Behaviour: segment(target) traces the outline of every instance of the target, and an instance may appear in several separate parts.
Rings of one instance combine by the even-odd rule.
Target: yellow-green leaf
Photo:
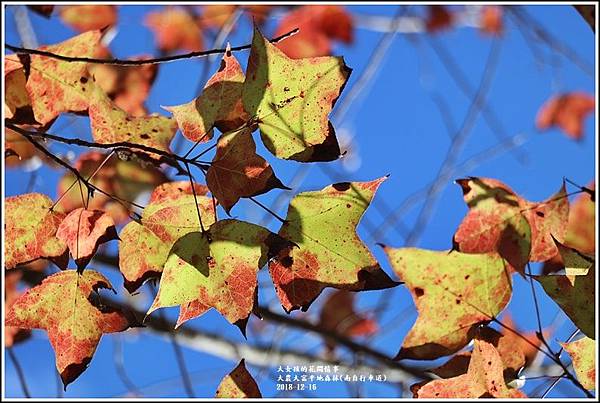
[[[192,318],[200,315],[212,307],[218,310],[229,322],[237,325],[244,332],[246,321],[253,308],[256,296],[257,271],[266,264],[269,257],[276,253],[278,248],[286,244],[278,236],[257,225],[231,219],[218,221],[211,226],[205,234],[201,232],[191,232],[177,240],[171,250],[165,263],[158,293],[148,313],[163,307],[182,305],[178,325]]]
[[[568,343],[561,343],[561,344],[571,357],[577,378],[584,387],[589,390],[594,390],[596,381],[596,358],[597,354],[596,349],[596,341],[587,337],[581,338],[583,339]]]
[[[257,119],[263,143],[276,157],[304,162],[319,161],[331,161],[340,157],[340,150],[333,126],[329,121],[328,117],[348,78],[351,71],[344,63],[343,58],[330,56],[300,59],[291,59],[265,38],[255,26],[253,39],[243,91],[243,103],[246,111]]]
[[[37,193],[28,193],[22,195],[5,198],[5,252],[5,267],[10,270],[19,264],[27,263],[39,258],[47,258],[52,260],[60,266],[65,268],[68,261],[67,244],[56,237],[56,233],[61,222],[66,215],[51,209],[53,203],[51,199],[45,195]]]
[[[356,227],[379,187],[386,177],[367,182],[340,183],[329,186],[319,191],[303,192],[294,197],[290,203],[285,221],[279,231],[280,236],[294,243],[295,246],[284,249],[276,259],[270,262],[269,269],[280,301],[287,312],[300,308],[306,310],[325,287],[358,291],[389,288],[398,285],[381,268],[369,250],[356,233]]]
[[[452,251],[432,251],[413,248],[403,248],[395,249],[386,247],[385,251],[394,270],[409,290],[419,314],[417,320],[405,338],[397,358],[424,359],[433,359],[454,353],[468,344],[472,338],[472,328],[495,317],[505,308],[512,294],[511,275],[506,263],[498,254],[469,254]]]

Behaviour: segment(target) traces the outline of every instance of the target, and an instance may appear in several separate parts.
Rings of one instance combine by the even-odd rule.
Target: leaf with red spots
[[[60,17],[65,24],[80,32],[104,29],[117,23],[117,10],[115,5],[69,5],[67,6],[62,6],[60,10]]]
[[[503,10],[502,6],[496,5],[487,5],[482,7],[480,14],[480,21],[479,23],[481,32],[490,35],[494,35],[498,36],[503,34]]]
[[[148,278],[158,277],[163,270],[165,262],[174,243],[180,238],[189,233],[200,229],[195,200],[188,181],[187,186],[182,182],[170,182],[157,187],[150,197],[150,201],[142,213],[141,223],[134,221],[127,224],[119,234],[120,240],[119,267],[125,281],[125,288],[130,292],[136,291]],[[211,198],[206,197],[201,193],[202,185],[195,184],[197,190],[196,197],[198,209],[202,218],[203,225],[210,226],[214,221],[214,208]]]
[[[232,399],[239,398],[263,398],[256,382],[246,368],[244,359],[242,359],[236,368],[226,376],[222,380],[217,389],[215,397],[218,398],[228,398]]]
[[[218,310],[229,322],[238,326],[244,334],[247,320],[254,306],[257,295],[257,271],[267,263],[268,258],[274,255],[286,242],[266,229],[257,225],[231,219],[219,221],[211,225],[206,234],[199,232],[191,232],[177,240],[171,249],[165,263],[158,293],[148,313],[163,307],[182,305],[177,326],[188,320],[201,315],[212,307]]]
[[[439,32],[451,28],[454,22],[454,17],[452,13],[445,6],[439,5],[427,5],[428,13],[427,18],[425,24],[427,32]]]
[[[208,187],[224,209],[228,213],[240,198],[259,195],[267,192],[275,188],[287,189],[275,175],[272,168],[268,162],[256,153],[256,146],[249,128],[223,134],[218,140],[216,154],[206,174],[206,179]]]
[[[503,375],[503,363],[499,353],[490,342],[476,338],[473,351],[466,374],[447,379],[443,379],[411,385],[411,390],[415,398],[476,398],[485,397],[508,398],[523,398],[527,397],[524,393],[516,389],[510,389],[506,384]]]
[[[356,229],[362,216],[372,200],[378,187],[387,178],[383,177],[369,182],[338,183],[317,191],[300,193],[291,200],[285,221],[278,232],[280,236],[292,242],[296,246],[285,248],[269,265],[269,270],[282,306],[288,312],[298,309],[307,310],[310,305],[326,287],[356,291],[383,289],[397,286],[381,268],[371,253],[356,233]]]
[[[477,253],[498,252],[516,270],[521,272],[528,261],[543,261],[551,259],[558,252],[551,236],[562,238],[566,230],[569,211],[569,205],[564,186],[553,196],[542,202],[530,202],[520,197],[510,188],[496,179],[472,177],[455,181],[462,187],[464,199],[468,206],[469,210],[453,237],[454,248],[462,252]]]
[[[156,114],[139,117],[132,117],[114,104],[99,86],[95,86],[89,105],[89,114],[93,137],[95,141],[103,144],[108,143],[125,142],[143,145],[165,152],[170,152],[169,146],[177,130],[177,124],[173,119]],[[160,155],[150,152],[144,152],[151,158],[160,160]]]
[[[26,89],[29,96],[36,121],[43,125],[51,121],[63,112],[78,111],[85,111],[88,107],[93,84],[88,75],[86,63],[74,63],[38,55],[30,55],[29,74],[27,78]],[[61,55],[76,57],[94,57],[101,37],[100,31],[88,31],[58,44],[49,46],[43,46],[38,49]]]
[[[91,176],[89,181],[95,186],[123,200],[134,201],[141,193],[152,190],[155,186],[166,181],[166,176],[159,170],[153,166],[142,166],[138,161],[124,161],[113,156],[106,161],[107,154],[96,151],[91,151],[80,154],[74,166],[85,179]],[[115,222],[119,224],[128,221],[130,213],[126,207],[100,192],[94,192],[93,197],[88,199],[84,191],[83,200],[80,188],[77,184],[77,179],[71,172],[67,172],[58,182],[57,193],[61,198],[57,204],[57,209],[67,213],[84,206],[87,200],[89,210],[103,210],[109,213]]]
[[[408,333],[396,358],[425,359],[433,359],[454,353],[468,344],[472,338],[472,329],[480,324],[497,316],[506,306],[512,294],[512,283],[507,263],[497,254],[467,254],[454,251],[432,251],[413,248],[404,248],[394,249],[385,247],[385,251],[395,272],[409,290],[419,314],[416,322]]]
[[[286,14],[275,32],[275,36],[279,36],[298,28],[299,32],[293,36],[275,45],[288,56],[294,59],[331,55],[332,40],[338,40],[348,44],[353,41],[353,23],[351,15],[341,5],[304,5]]]
[[[531,228],[531,245],[530,260],[534,262],[542,262],[550,259],[557,254],[557,248],[553,238],[563,239],[565,235],[568,223],[569,211],[569,203],[564,182],[557,193],[546,200],[541,202],[530,202],[523,199],[519,200]]]
[[[161,51],[166,53],[180,49],[191,51],[199,51],[203,49],[203,37],[200,29],[190,14],[183,8],[168,6],[163,9],[164,10],[148,13],[145,19],[144,24],[154,33],[156,46]]]
[[[588,270],[587,275],[551,275],[533,276],[543,287],[545,291],[561,308],[564,312],[585,335],[591,338],[595,338],[595,270]]]
[[[321,57],[302,59],[291,59],[266,39],[262,35],[255,26],[253,39],[243,91],[243,103],[247,112],[257,120],[263,142],[268,150],[279,158],[296,160],[302,162],[331,161],[340,157],[340,150],[333,126],[329,120],[328,116],[348,79],[351,71],[340,57]]]
[[[193,100],[185,104],[163,108],[173,113],[183,134],[191,141],[200,142],[209,141],[212,137],[212,128],[217,127],[220,131],[224,132],[238,128],[250,118],[242,104],[242,89],[245,77],[242,69],[238,61],[232,54],[228,45],[227,50],[221,61],[219,69],[207,82],[201,94]]]
[[[82,275],[73,270],[66,270],[49,276],[39,285],[29,290],[15,301],[6,314],[6,325],[30,329],[46,329],[56,357],[56,366],[65,387],[79,376],[87,367],[103,334],[123,331],[132,325],[132,319],[119,310],[104,305],[98,300],[97,290],[101,288],[113,289],[110,282],[98,272],[87,270]]]
[[[4,282],[5,292],[5,309],[9,309],[22,293],[16,288],[22,276],[22,272],[18,271],[5,272]],[[27,329],[22,329],[17,327],[5,326],[4,331],[4,347],[10,347],[29,338],[31,332]]]
[[[29,193],[6,198],[5,205],[5,267],[12,270],[16,265],[30,262],[39,258],[47,258],[52,260],[61,267],[65,267],[68,262],[67,245],[56,236],[57,230],[65,215],[50,209],[53,204],[51,199],[45,195],[37,193]]]
[[[88,210],[83,208],[79,208],[69,213],[61,223],[57,231],[56,236],[68,245],[71,255],[78,267],[79,273],[84,269],[95,254],[98,248],[101,244],[118,238],[113,219],[106,213],[100,210]]]
[[[584,337],[576,341],[568,343],[560,343],[571,357],[576,375],[578,380],[587,390],[595,390],[596,374],[596,341],[588,337]]]
[[[568,137],[578,140],[582,138],[584,121],[587,116],[595,111],[595,101],[592,95],[582,92],[570,92],[553,96],[547,102],[543,104],[538,113],[536,120],[536,125],[539,130],[547,130],[557,125]]]
[[[168,201],[169,200],[174,200],[185,194],[190,195],[196,194],[198,196],[204,196],[208,193],[208,189],[205,185],[197,183],[193,184],[194,189],[193,191],[189,179],[184,181],[176,181],[163,183],[154,189],[150,196],[149,203]]]
[[[378,325],[374,318],[362,314],[356,313],[354,306],[354,293],[344,290],[337,290],[330,294],[324,303],[320,313],[319,324],[322,328],[344,336],[369,336],[375,334],[378,330]],[[325,343],[328,351],[332,352],[335,348],[335,342],[329,338],[325,337]]]

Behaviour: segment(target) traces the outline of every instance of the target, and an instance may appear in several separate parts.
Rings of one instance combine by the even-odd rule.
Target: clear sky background
[[[434,180],[448,150],[451,135],[433,98],[442,98],[454,127],[459,129],[472,101],[464,95],[427,42],[432,38],[451,55],[474,89],[478,87],[493,39],[470,27],[459,27],[437,34],[397,35],[379,68],[342,119],[332,118],[339,136],[353,137],[352,150],[345,161],[312,165],[298,191],[319,189],[332,182],[374,179],[390,173],[390,178],[382,185],[358,232],[389,274],[393,274],[376,242],[402,247],[406,242],[397,225],[374,237],[374,229],[384,228],[388,211],[396,208],[409,196]],[[582,141],[573,141],[557,130],[538,133],[534,124],[539,107],[554,93],[578,90],[595,94],[595,78],[539,41],[526,41],[512,20],[505,18],[505,33],[501,38],[501,54],[487,100],[510,137],[520,134],[523,143],[516,152],[504,152],[452,175],[452,179],[471,175],[500,179],[528,200],[541,201],[558,191],[564,176],[584,186],[595,176],[595,117],[586,119]],[[141,330],[103,337],[88,370],[69,386],[64,397],[123,397],[128,391],[114,367],[120,344],[128,376],[147,397],[185,397],[171,343]],[[545,28],[581,57],[594,72],[594,34],[570,5],[527,6],[529,13]],[[147,104],[149,111],[169,115],[159,106],[185,103],[195,97],[205,59],[162,64]],[[35,330],[32,338],[14,348],[25,373],[33,397],[56,397],[57,381],[53,352],[44,332]],[[435,206],[434,212],[417,243],[419,247],[440,250],[451,248],[452,235],[466,212],[460,188],[448,180]],[[382,331],[370,341],[372,347],[394,356],[417,315],[408,291],[401,286],[385,294],[391,305],[378,319]],[[141,23],[146,13],[162,6],[120,6],[117,34],[109,47],[116,57],[125,58],[145,53],[157,55],[152,32]],[[184,348],[185,361],[193,379],[196,396],[212,396],[219,382],[237,363]],[[334,53],[343,56],[353,72],[343,94],[347,95],[370,62],[371,53],[383,34],[356,26],[354,44],[335,46]],[[283,333],[268,324],[260,332],[257,319],[252,317],[248,329],[248,342],[266,347],[277,341],[277,345],[317,353],[323,350],[321,339],[294,330]],[[528,284],[515,276],[514,293],[508,309],[519,328],[530,332],[536,328],[534,305]],[[30,12],[31,22],[40,44],[55,44],[76,34],[55,15],[48,20]],[[499,143],[480,115],[457,161],[463,161]],[[539,287],[543,326],[558,326],[552,340],[565,340],[575,328]],[[239,330],[213,310],[185,325],[209,331],[243,343]],[[61,117],[49,132],[89,138],[89,123],[86,118]],[[283,184],[289,184],[302,164],[275,159],[257,140],[258,152],[268,159]],[[4,180],[6,197],[22,193],[32,174],[19,169],[6,170]],[[33,190],[56,197],[56,184],[62,172],[44,167],[39,170]],[[276,367],[264,370],[248,365],[265,397],[275,396]],[[232,216],[258,223],[264,220],[265,212],[243,200],[232,211]],[[398,6],[349,5],[347,10],[358,15],[394,16]],[[261,303],[281,312],[265,269],[259,273]],[[23,396],[13,365],[7,359],[5,363],[6,396]],[[362,394],[369,397],[398,397],[398,388],[380,384],[364,386]],[[244,17],[229,39],[234,46],[249,43],[252,29]],[[368,312],[380,302],[380,290],[357,294],[358,310]],[[20,45],[11,7],[5,9],[5,42]],[[344,397],[349,393],[345,386],[319,383],[316,397]],[[121,277],[112,270],[95,266],[110,278],[121,297],[126,294]],[[564,381],[550,396],[582,396],[577,390]],[[410,231],[424,199],[420,200],[401,220]],[[146,287],[134,300],[142,310],[152,304]],[[326,291],[306,314],[294,313],[313,320],[317,316]],[[258,199],[270,206],[280,191],[273,191]],[[271,37],[278,20],[270,19],[263,32]],[[539,382],[527,381],[524,392],[534,391]],[[169,318],[176,318],[177,308],[164,309]],[[244,66],[248,51],[235,54]],[[271,219],[267,226],[275,232],[280,224]],[[338,351],[341,358],[351,357],[346,350]],[[286,204],[276,212],[285,216]],[[518,162],[518,156],[526,157],[526,162]],[[349,101],[342,96],[339,104]],[[116,241],[108,249],[114,251]]]

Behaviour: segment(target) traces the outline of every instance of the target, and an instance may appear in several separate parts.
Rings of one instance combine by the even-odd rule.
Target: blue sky
[[[432,97],[442,98],[455,129],[460,127],[472,100],[465,96],[427,43],[427,34],[398,34],[379,68],[342,120],[332,119],[339,135],[353,137],[354,164],[339,162],[312,165],[298,191],[318,189],[333,182],[374,179],[390,173],[390,177],[380,188],[364,219],[377,229],[385,222],[387,213],[414,192],[428,185],[436,176],[450,143],[450,134]],[[527,44],[513,22],[505,20],[506,32],[501,38],[501,53],[486,101],[510,136],[522,134],[523,143],[518,154],[526,157],[527,163],[518,162],[514,152],[506,152],[487,159],[468,170],[458,170],[452,179],[468,175],[497,178],[531,201],[543,200],[558,191],[564,176],[579,184],[587,184],[595,173],[595,117],[586,118],[582,141],[573,141],[555,129],[539,134],[534,124],[538,109],[553,93],[579,90],[595,94],[595,79],[565,58],[539,42]],[[116,338],[122,341],[125,366],[130,379],[151,397],[185,397],[171,344],[144,331],[131,331],[121,336],[104,336],[88,370],[68,388],[65,397],[111,397],[124,395],[127,390],[114,369]],[[594,68],[594,34],[570,5],[527,6],[532,16]],[[159,106],[185,103],[195,97],[204,61],[193,60],[162,65],[147,103],[149,111],[169,115]],[[477,89],[493,39],[473,28],[461,27],[434,36],[434,40],[452,56],[472,87]],[[43,331],[35,331],[32,339],[15,347],[33,397],[53,397],[57,393],[53,353]],[[460,189],[449,180],[444,186],[430,220],[417,244],[421,248],[441,250],[450,248],[452,235],[466,212]],[[152,34],[141,22],[146,13],[161,6],[120,6],[117,34],[109,46],[116,57],[125,58],[144,53],[156,54]],[[400,286],[385,296],[391,300],[390,307],[378,320],[384,331],[370,342],[373,347],[394,356],[416,316],[408,291]],[[235,367],[236,363],[184,348],[185,360],[193,379],[196,396],[212,396],[222,376]],[[383,33],[357,27],[354,44],[335,46],[334,53],[342,56],[353,70],[346,94],[370,62],[370,55]],[[534,307],[528,283],[515,277],[514,294],[508,309],[521,329],[536,330]],[[497,144],[498,140],[479,116],[458,159],[459,164]],[[48,20],[30,13],[34,30],[41,45],[63,41],[76,34],[55,16]],[[244,342],[237,329],[226,322],[215,310],[185,325],[220,334],[238,342]],[[394,228],[374,238],[363,222],[358,231],[388,273],[392,272],[376,242],[403,247],[405,240]],[[562,341],[575,329],[569,322],[550,299],[541,296],[542,324],[561,323],[553,337]],[[314,336],[290,330],[279,341],[282,347],[320,352],[320,340]],[[85,118],[60,118],[49,132],[65,135],[89,137],[89,124]],[[289,184],[302,164],[274,159],[256,138],[259,153],[268,159],[283,184]],[[33,190],[56,197],[56,183],[62,172],[42,167]],[[13,169],[5,172],[5,195],[22,194],[30,174]],[[264,396],[274,396],[276,367],[264,371],[249,365],[250,371],[257,377]],[[243,200],[231,211],[234,216],[254,222],[262,221],[264,212],[251,203]],[[277,330],[271,326],[258,334],[254,317],[249,326],[248,341],[269,347]],[[261,302],[279,311],[266,269],[259,273]],[[398,6],[350,5],[350,13],[393,16]],[[6,360],[6,396],[22,396],[13,365]],[[249,43],[252,31],[244,17],[229,39],[233,45]],[[365,387],[365,397],[397,397],[398,389],[384,384]],[[20,44],[11,7],[6,8],[5,38],[8,44]],[[357,295],[358,310],[367,311],[379,303],[380,291]],[[318,384],[317,397],[344,397],[349,391],[342,386]],[[97,267],[112,280],[120,295],[125,295],[121,277],[110,270]],[[579,393],[565,381],[551,396],[564,394],[579,397]],[[402,218],[409,230],[416,219],[421,202]],[[151,302],[146,291],[133,299],[145,310]],[[274,191],[258,198],[269,206],[280,191]],[[270,19],[263,31],[268,36],[274,32],[277,22]],[[310,318],[317,318],[321,296],[308,313]],[[244,66],[248,52],[235,54]],[[267,226],[276,232],[279,223],[272,219]],[[532,391],[538,383],[530,380],[524,390]],[[176,309],[164,310],[169,317],[175,317]],[[350,359],[348,352],[340,351],[340,357]],[[285,216],[285,204],[276,212]],[[531,45],[542,59],[533,56]]]

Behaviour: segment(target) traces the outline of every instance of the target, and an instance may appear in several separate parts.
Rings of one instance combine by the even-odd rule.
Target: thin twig
[[[5,44],[6,48],[18,54],[29,54],[47,57],[68,62],[78,62],[98,64],[128,66],[135,66],[164,63],[181,60],[205,57],[217,54],[223,54],[228,50],[223,48],[219,49],[214,49],[203,51],[196,51],[183,54],[167,56],[157,58],[140,60],[127,60],[114,58],[112,59],[101,59],[85,57],[73,57],[54,53],[42,50],[18,47],[10,44]],[[293,30],[270,40],[271,43],[276,43],[288,38],[300,31],[297,28]],[[230,49],[233,52],[250,49],[252,44],[237,46]]]

